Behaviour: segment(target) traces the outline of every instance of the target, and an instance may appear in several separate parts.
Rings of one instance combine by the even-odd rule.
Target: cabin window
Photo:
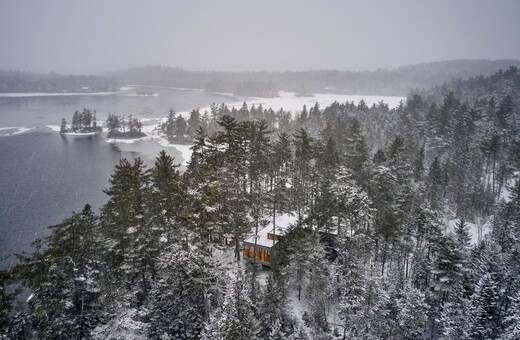
[[[263,261],[263,251],[265,251],[261,248],[257,248],[256,257],[257,260],[262,261]]]
[[[252,258],[254,257],[253,253],[254,251],[254,247],[249,245],[244,245],[243,256],[246,258]]]
[[[273,235],[272,233],[268,233],[267,235],[268,239],[272,240],[273,239]],[[274,235],[274,238],[277,242],[279,239],[279,235]]]

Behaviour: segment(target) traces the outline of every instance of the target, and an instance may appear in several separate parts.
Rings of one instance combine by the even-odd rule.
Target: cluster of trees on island
[[[130,114],[127,118],[124,115],[120,116],[109,113],[107,117],[106,125],[108,130],[107,138],[139,138],[147,135],[141,131],[143,126],[141,121],[137,118]]]
[[[175,160],[162,151],[151,169],[146,169],[141,160],[120,160],[105,191],[109,199],[98,214],[88,206],[52,228],[52,235],[34,242],[34,253],[19,255],[20,264],[2,274],[0,328],[4,337],[175,339],[512,339],[520,338],[520,134],[520,75],[516,67],[490,77],[473,79],[422,93],[412,93],[406,102],[393,110],[383,103],[369,107],[361,103],[335,103],[323,109],[317,106],[292,117],[285,112],[243,107],[239,117],[230,115],[223,104],[196,130],[192,157],[185,173],[179,173]],[[298,222],[278,244],[276,261],[262,284],[259,266],[240,263],[241,240],[286,212],[296,215]],[[31,290],[27,308],[15,307],[14,284]],[[486,222],[488,233],[471,235]],[[464,90],[457,95],[449,91],[453,85]],[[457,220],[454,227],[448,226],[446,219]]]
[[[141,131],[143,126],[142,122],[138,119],[130,115],[128,117],[108,113],[106,124],[108,131],[107,138],[139,138],[147,135]],[[60,127],[60,131],[62,134],[73,133],[97,133],[102,132],[102,127],[97,125],[96,114],[96,110],[90,111],[92,110],[84,108],[82,112],[78,111],[74,112],[71,125],[68,125],[65,118],[62,119]]]
[[[73,115],[71,124],[72,125],[68,126],[65,118],[62,119],[60,127],[60,133],[81,133],[102,132],[102,127],[97,125],[96,110],[90,111],[92,110],[84,108],[82,112],[76,110]]]

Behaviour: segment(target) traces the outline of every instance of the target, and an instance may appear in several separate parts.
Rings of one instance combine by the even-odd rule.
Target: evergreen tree
[[[197,129],[198,129],[202,126],[201,115],[199,109],[195,109],[190,112],[190,116],[188,122],[188,127],[187,131],[190,138],[190,143],[195,138]]]
[[[101,265],[99,254],[99,243],[97,225],[97,219],[88,203],[81,213],[73,213],[72,217],[64,220],[63,223],[51,227],[53,233],[48,237],[34,242],[35,252],[31,255],[22,257],[21,273],[24,286],[32,290],[32,295],[29,300],[28,318],[32,327],[40,338],[80,338],[89,337],[92,329],[99,323],[103,308],[101,303],[100,296],[101,279],[100,275]]]
[[[463,251],[467,252],[469,249],[471,245],[471,236],[470,234],[468,225],[466,223],[464,218],[461,218],[455,225],[454,230],[455,236],[459,245]]]
[[[237,266],[236,278],[231,280],[227,287],[224,301],[221,307],[216,310],[211,316],[202,334],[202,339],[212,340],[213,339],[234,340],[249,339],[258,339],[259,325],[253,313],[253,306],[246,291],[242,275],[240,266]]]
[[[288,281],[285,273],[282,272],[280,266],[274,266],[268,275],[267,281],[262,299],[260,305],[258,313],[260,320],[260,324],[261,330],[259,334],[262,338],[268,338],[275,333],[279,335],[283,334],[287,336],[295,332],[295,323],[290,314],[289,308]]]
[[[175,121],[174,136],[175,134],[174,141],[181,144],[185,142],[185,136],[188,131],[188,125],[186,121],[182,115],[179,115],[176,119]]]
[[[502,334],[499,338],[501,340],[512,340],[520,338],[520,293],[516,293],[511,299],[511,304],[507,312],[504,323],[505,327]]]
[[[308,317],[306,325],[311,328],[313,334],[320,334],[330,332],[330,326],[327,319],[328,312],[332,295],[332,289],[331,284],[334,273],[326,257],[325,249],[319,240],[315,240],[312,245],[309,255],[309,264],[310,278],[307,285],[306,292],[306,299],[308,307]]]
[[[109,112],[106,123],[109,132],[107,136],[108,137],[118,134],[122,123],[117,115],[111,114]]]
[[[81,128],[81,115],[79,111],[75,111],[73,115],[72,121],[72,125],[71,126],[73,131],[75,131]],[[110,115],[109,116],[110,118]],[[108,123],[108,120],[107,121]]]
[[[363,311],[365,307],[365,277],[362,266],[357,259],[352,256],[343,260],[340,268],[339,285],[339,293],[340,295],[338,303],[339,311],[339,316],[343,324],[343,339],[356,339],[360,338],[364,331],[363,327],[363,323],[361,319],[363,316]]]
[[[429,187],[429,197],[431,206],[435,209],[440,207],[441,194],[442,186],[442,177],[440,163],[438,157],[435,157],[431,164],[429,171],[428,177]]]
[[[311,181],[311,172],[312,168],[311,161],[313,157],[312,139],[306,130],[301,129],[293,136],[295,149],[294,160],[294,182],[293,186],[294,192],[294,199],[296,203],[298,214],[298,220],[301,221],[304,214],[304,208],[308,203],[310,198],[309,196],[308,187]]]
[[[62,118],[61,124],[60,127],[60,133],[63,133],[68,131],[67,126],[67,124],[65,118]]]
[[[434,290],[441,292],[447,292],[458,282],[463,278],[465,270],[464,265],[464,259],[463,254],[453,235],[450,234],[446,236],[439,238],[438,245],[438,254],[434,264],[434,268],[431,272],[435,275],[434,280]]]
[[[423,179],[424,173],[424,166],[425,150],[423,145],[419,150],[414,161],[413,168],[413,170],[416,181],[419,181]]]
[[[162,125],[161,128],[162,132],[166,135],[166,139],[167,138],[169,143],[174,143],[174,138],[176,126],[176,114],[174,110],[170,108],[168,116],[166,120]]]
[[[399,293],[399,297],[396,301],[397,309],[397,323],[401,332],[403,339],[423,339],[427,333],[428,315],[428,311],[429,307],[425,299],[425,294],[421,291],[413,287],[409,284],[405,284],[404,288]]]
[[[163,215],[164,219],[161,223],[163,229],[170,223],[182,216],[182,210],[185,200],[185,190],[181,180],[181,175],[177,169],[179,165],[174,163],[174,158],[168,155],[162,150],[156,160],[155,165],[151,170],[150,175],[152,190],[152,203],[151,207],[154,211],[154,215],[160,219]]]
[[[196,249],[184,248],[179,244],[173,243],[164,253],[159,264],[160,277],[153,286],[150,294],[149,305],[151,326],[149,336],[155,338],[194,339],[199,338],[209,313],[209,294],[211,286],[216,280],[212,271],[212,264]]]
[[[107,203],[102,209],[101,216],[102,230],[107,242],[107,263],[110,269],[109,273],[110,277],[109,285],[127,286],[132,289],[136,288],[135,284],[140,281],[140,288],[132,294],[141,304],[149,286],[149,279],[155,276],[155,256],[158,244],[157,234],[153,233],[149,221],[150,216],[147,207],[150,196],[150,188],[149,171],[144,170],[145,166],[140,158],[136,158],[132,164],[125,159],[121,159],[109,181],[111,187],[103,191],[110,197]]]
[[[498,304],[499,296],[499,290],[495,276],[491,273],[486,273],[481,278],[475,287],[475,291],[471,297],[470,316],[470,333],[471,339],[481,340],[486,339],[494,339],[497,335],[499,312],[499,308]]]
[[[469,319],[469,302],[465,296],[464,288],[461,281],[453,286],[452,290],[448,292],[448,294],[443,304],[439,324],[440,332],[439,339],[446,340],[468,340],[470,339],[468,323]]]

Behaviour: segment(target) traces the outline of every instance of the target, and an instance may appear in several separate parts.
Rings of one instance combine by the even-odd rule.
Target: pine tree
[[[311,161],[313,158],[313,151],[312,140],[307,131],[302,128],[294,136],[293,134],[294,140],[293,142],[295,147],[294,162],[294,176],[293,180],[294,200],[296,204],[298,213],[298,220],[301,221],[305,212],[304,209],[307,205],[310,199],[308,189],[309,184],[310,186],[312,168]]]
[[[454,228],[454,230],[455,236],[459,245],[463,251],[467,252],[471,246],[471,236],[469,231],[469,227],[467,225],[464,218],[461,218],[456,224]]]
[[[283,330],[282,325],[279,319],[277,319],[274,323],[273,327],[269,334],[267,338],[271,340],[291,340],[295,339],[295,335],[292,334],[288,334]]]
[[[111,114],[109,113],[108,115],[106,124],[109,131],[107,137],[109,138],[113,136],[115,136],[119,133],[121,126],[122,123],[120,119],[117,115]]]
[[[196,131],[200,128],[202,123],[201,119],[201,115],[199,111],[199,109],[195,109],[190,112],[190,117],[188,121],[188,127],[187,131],[190,138],[190,144],[196,135]]]
[[[425,153],[424,144],[419,150],[414,161],[413,168],[413,170],[416,181],[419,181],[423,179],[424,175],[424,163]]]
[[[177,169],[180,165],[174,163],[174,158],[168,155],[163,149],[157,158],[154,166],[151,170],[150,175],[152,190],[152,201],[151,208],[154,212],[155,218],[164,219],[161,223],[163,231],[167,224],[182,216],[182,208],[185,202],[185,189],[181,181],[181,175]]]
[[[516,292],[515,296],[511,297],[511,303],[504,321],[505,328],[504,329],[501,336],[498,338],[501,340],[512,340],[520,338],[520,292]]]
[[[404,288],[399,293],[399,297],[396,302],[398,312],[396,317],[398,325],[402,335],[403,339],[420,339],[424,338],[427,332],[428,312],[429,307],[425,300],[425,294],[421,291],[413,287],[409,284],[405,284]]]
[[[250,205],[250,196],[248,192],[247,179],[248,170],[247,167],[247,152],[246,145],[250,143],[246,136],[248,124],[240,123],[230,116],[224,116],[218,123],[224,130],[217,133],[214,139],[214,144],[217,150],[214,154],[210,162],[215,162],[217,172],[216,176],[220,185],[219,200],[222,215],[227,219],[227,223],[224,227],[224,233],[232,238],[237,261],[240,261],[240,243],[244,236],[251,231],[251,222],[248,218],[247,209]]]
[[[286,274],[282,272],[280,267],[275,265],[269,273],[267,281],[258,312],[261,330],[259,334],[262,338],[269,338],[269,335],[275,333],[288,335],[294,333],[294,321],[290,314],[289,307],[288,282]]]
[[[60,127],[60,133],[63,133],[68,131],[67,126],[67,124],[65,118],[62,118],[61,124]]]
[[[363,310],[365,307],[365,277],[362,267],[357,259],[352,257],[347,258],[345,257],[340,268],[339,285],[339,298],[338,305],[339,309],[338,313],[340,318],[343,323],[343,339],[354,339],[359,338],[363,331],[362,323],[360,319],[363,317]]]
[[[290,266],[289,270],[297,286],[298,292],[298,300],[301,301],[302,289],[305,285],[309,277],[310,256],[313,245],[315,241],[309,230],[299,227],[297,227],[287,236],[290,237],[289,243],[287,246]]]
[[[110,187],[104,191],[109,197],[107,204],[102,208],[101,217],[102,230],[107,243],[107,263],[109,268],[110,284],[134,288],[139,280],[140,288],[134,292],[136,298],[141,304],[149,286],[149,281],[155,274],[154,264],[159,242],[156,234],[152,232],[148,205],[150,201],[150,186],[149,171],[145,171],[145,166],[140,158],[136,158],[132,164],[125,159],[121,159],[109,181]]]
[[[434,280],[434,290],[441,292],[447,292],[458,282],[463,278],[465,270],[464,263],[464,256],[453,235],[451,234],[440,238],[438,244],[438,253],[434,263],[434,268],[431,272],[435,275]]]
[[[216,310],[211,316],[202,334],[202,339],[210,340],[217,339],[230,340],[253,339],[259,339],[257,335],[259,332],[259,325],[252,311],[253,306],[248,297],[243,280],[240,266],[237,266],[236,278],[232,279],[227,287],[224,301],[221,307]]]
[[[330,326],[327,319],[327,316],[330,305],[330,301],[333,293],[331,285],[334,274],[333,270],[326,257],[326,253],[324,248],[318,237],[313,243],[309,255],[309,264],[310,278],[307,285],[305,295],[308,308],[308,317],[307,326],[311,328],[314,334],[320,334],[330,332]]]
[[[369,170],[368,159],[369,161],[369,150],[364,136],[361,129],[361,126],[358,120],[354,118],[350,122],[346,135],[346,139],[344,143],[346,148],[346,166],[353,171],[352,172],[354,179],[366,190],[368,186]]]
[[[464,288],[461,281],[453,286],[452,290],[449,291],[443,304],[439,324],[440,334],[438,339],[445,340],[470,340],[468,323],[469,319],[469,302],[465,296]]]
[[[428,177],[429,189],[429,197],[431,206],[435,209],[440,207],[441,191],[442,181],[442,177],[440,163],[438,157],[435,157],[431,164],[429,171]]]
[[[173,139],[175,142],[183,144],[186,140],[185,136],[188,131],[188,125],[186,121],[182,115],[179,115],[175,120],[175,127],[173,132],[175,137]]]
[[[100,246],[98,236],[97,219],[88,203],[81,213],[73,213],[72,217],[64,220],[60,225],[51,226],[52,234],[48,237],[34,242],[35,252],[29,256],[22,257],[21,274],[23,284],[33,292],[29,302],[28,318],[32,327],[41,338],[78,338],[89,337],[90,331],[99,323],[102,312],[102,307],[100,297],[101,279],[100,275],[101,265],[99,254]]]
[[[492,273],[486,273],[481,278],[477,284],[474,292],[471,297],[470,318],[470,323],[471,327],[470,331],[471,339],[480,340],[496,338],[496,331],[498,326],[499,308],[498,304],[499,294],[496,278]]]
[[[75,111],[73,115],[72,121],[72,125],[71,126],[73,131],[75,131],[81,128],[81,115],[79,111]],[[109,117],[110,119],[110,114]],[[108,123],[108,120],[107,121]],[[109,127],[110,129],[110,126]]]
[[[167,138],[169,143],[174,143],[174,139],[176,123],[176,114],[174,110],[170,109],[166,122],[162,124],[161,128],[162,132],[166,135],[166,139]]]
[[[151,324],[149,336],[155,338],[192,339],[199,338],[206,320],[209,313],[209,304],[208,297],[211,287],[216,281],[212,268],[212,264],[195,247],[183,249],[182,245],[173,243],[163,254],[158,265],[160,274],[151,291],[148,306]]]

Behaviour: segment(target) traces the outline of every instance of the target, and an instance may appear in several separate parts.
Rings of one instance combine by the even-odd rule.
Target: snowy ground
[[[143,94],[131,93],[133,94],[129,94],[126,96],[133,97],[157,97],[160,95],[156,93],[148,94]]]
[[[279,97],[269,98],[252,98],[246,101],[249,107],[254,104],[256,106],[261,104],[266,109],[271,108],[276,111],[282,108],[293,113],[301,111],[304,104],[309,109],[318,103],[321,109],[323,109],[335,102],[343,103],[355,101],[356,106],[363,99],[368,106],[379,103],[382,100],[389,105],[390,108],[394,108],[398,106],[400,102],[405,100],[405,97],[387,96],[351,95],[337,94],[316,94],[313,96],[298,97],[295,93],[280,91]],[[228,104],[230,107],[234,106],[238,108],[244,103],[242,101]]]
[[[275,111],[282,109],[285,111],[289,111],[293,114],[302,110],[305,104],[308,110],[318,103],[321,110],[335,102],[344,103],[353,101],[357,105],[363,99],[368,107],[377,104],[381,101],[385,102],[391,108],[398,107],[399,103],[406,100],[406,97],[390,96],[351,95],[339,94],[316,94],[312,96],[296,96],[296,93],[280,91],[279,97],[269,98],[250,98],[245,101],[249,108],[253,105],[257,107],[261,104],[265,110],[271,108]],[[230,109],[234,107],[238,109],[242,106],[244,101],[225,102]],[[189,111],[177,113],[185,118],[189,118]],[[210,106],[199,108],[201,113],[205,111],[210,111]]]
[[[469,228],[469,231],[471,235],[471,244],[478,244],[482,239],[485,235],[489,233],[491,225],[489,219],[477,219],[474,223],[466,221],[465,222]],[[453,231],[456,224],[460,222],[460,219],[449,219],[447,222],[447,226],[446,231],[448,233]]]
[[[151,140],[150,137],[146,136],[145,137],[128,139],[109,138],[105,140],[109,143],[113,143],[132,144],[141,141],[147,141]]]

